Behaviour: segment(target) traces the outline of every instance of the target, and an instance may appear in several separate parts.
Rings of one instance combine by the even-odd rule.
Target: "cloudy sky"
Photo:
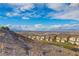
[[[24,30],[29,31],[27,30],[32,31],[47,31],[62,30],[60,31],[69,30],[79,30],[79,4],[75,3],[37,3],[39,4],[33,3],[34,4],[30,3],[10,3],[12,4],[8,3],[10,4],[6,3],[0,3],[0,25],[5,25],[9,27],[10,29],[15,30]]]

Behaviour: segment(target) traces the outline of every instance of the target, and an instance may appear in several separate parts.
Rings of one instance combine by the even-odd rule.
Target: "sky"
[[[68,30],[66,31],[71,30],[79,30],[79,4],[77,3],[0,3],[0,25],[7,26],[12,30],[16,30],[20,31],[18,30],[29,31],[64,31]]]

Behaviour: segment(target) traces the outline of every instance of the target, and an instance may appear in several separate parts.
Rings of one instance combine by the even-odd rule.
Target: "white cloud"
[[[10,29],[17,30],[28,30],[28,26],[26,25],[9,25],[11,24],[7,25]]]
[[[42,5],[39,4],[40,7],[44,8],[45,5],[49,8],[50,8],[57,11],[55,14],[53,11],[47,14],[45,17],[55,18],[62,19],[68,19],[79,20],[79,4],[77,3],[72,3],[69,5],[66,3],[50,3],[46,4],[41,4]],[[30,10],[35,7],[35,5],[31,3],[11,3],[10,5],[14,8],[14,12],[9,12],[5,14],[10,17],[15,16],[19,16],[23,19],[28,19],[33,17],[38,18],[39,17],[43,17],[39,14],[37,14],[37,11],[34,11],[30,13],[21,13],[21,12],[26,10]]]
[[[57,25],[51,25],[50,28],[58,28],[62,26],[59,24]]]
[[[28,21],[29,17],[22,17],[23,20],[26,20],[27,19]]]
[[[52,9],[58,11],[64,10],[67,6],[66,4],[62,3],[49,3],[45,5],[49,6],[47,7]]]
[[[64,25],[60,24],[56,24],[52,25],[48,26],[50,27],[46,26],[46,30],[58,30],[67,29],[71,29],[79,27],[79,24],[62,24]]]
[[[33,4],[24,4],[26,5],[22,5],[20,8],[20,10],[25,11],[23,10],[28,10],[33,8]]]
[[[34,27],[37,28],[42,28],[45,27],[41,24],[35,24]]]
[[[79,4],[77,3],[73,3],[71,4],[66,6],[62,4],[57,5],[59,4],[52,5],[54,4],[50,4],[48,5],[49,9],[51,6],[51,8],[54,9],[61,10],[59,9],[63,10],[57,13],[52,13],[52,12],[47,15],[47,17],[55,18],[62,19],[68,19],[79,20]]]
[[[72,10],[74,11],[70,10],[72,11],[62,14],[64,13],[59,14],[55,14],[54,17],[57,18],[64,19],[68,19],[79,20],[79,10]]]
[[[12,4],[8,3],[11,4],[9,5],[13,7],[13,11],[11,12],[6,13],[6,16],[10,17],[19,16],[23,19],[29,19],[31,17],[39,17],[34,13],[36,12],[30,13],[25,13],[27,14],[23,13],[20,12],[27,10],[32,10],[30,9],[34,8],[34,4],[30,3],[10,3]]]
[[[31,31],[36,31],[37,29],[37,31],[42,29],[43,27],[42,26],[44,25],[40,24],[37,24],[29,26],[31,25],[14,25],[8,24],[5,26],[7,26],[12,30],[13,29],[14,30],[18,30]]]
[[[64,25],[60,24],[55,24],[47,26],[42,24],[37,24],[29,26],[30,25],[12,25],[8,24],[5,26],[7,26],[11,29],[15,30],[19,30],[30,31],[37,31],[41,30],[45,31],[49,31],[52,30],[50,31],[56,30],[58,30],[67,29],[65,30],[70,29],[75,29],[79,27],[79,24],[62,24]]]
[[[6,13],[6,16],[11,17],[15,16],[19,16],[21,14],[14,12],[10,12]]]
[[[60,29],[58,30],[65,29],[73,29],[75,27],[76,29],[76,26],[79,26],[79,24],[62,24],[64,25],[61,24],[54,26],[53,30],[54,29]],[[57,26],[58,26],[58,27],[57,28]]]
[[[34,4],[30,3],[15,3],[11,4],[13,6],[17,9],[22,10],[20,11],[28,10],[32,9],[34,6]]]
[[[71,2],[70,7],[79,7],[79,3],[72,3]]]
[[[8,24],[5,26],[7,26],[12,30],[19,30],[26,31],[30,31],[37,30],[37,28],[33,26],[25,25],[14,25]]]

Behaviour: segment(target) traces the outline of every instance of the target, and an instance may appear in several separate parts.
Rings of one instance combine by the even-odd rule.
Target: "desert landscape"
[[[0,3],[0,56],[79,56],[79,3]]]
[[[75,32],[71,33],[73,32],[70,32],[66,33],[68,32],[64,33],[66,32],[61,33],[51,32],[52,33],[48,32],[34,32],[30,31],[26,32],[16,32],[12,31],[7,27],[4,27],[0,28],[0,55],[5,56],[79,56],[79,45],[77,44],[76,43],[76,42],[79,43],[79,41],[77,41],[77,38],[74,42],[74,38],[72,38],[72,40],[68,41],[70,40],[64,41],[62,41],[62,40],[66,40],[64,38],[66,37],[64,36],[63,35],[66,35],[67,37],[67,35],[71,37],[75,37],[75,38],[78,37],[79,37],[78,34],[74,36],[74,34],[72,34],[77,32]],[[60,36],[64,37],[60,40],[60,39],[55,38],[52,36],[59,37],[59,36],[62,37]],[[43,38],[43,36],[45,36],[46,34],[47,36]],[[61,41],[59,41],[56,40],[59,40]],[[60,34],[64,34],[62,35]],[[35,37],[36,35],[36,39]]]

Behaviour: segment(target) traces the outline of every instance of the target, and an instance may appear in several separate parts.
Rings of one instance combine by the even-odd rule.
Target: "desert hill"
[[[28,52],[26,50],[30,49],[29,48],[25,42],[25,41],[21,39],[20,41],[20,36],[14,32],[9,30],[9,28],[1,28],[0,31],[0,55],[27,55],[29,54],[25,52]]]
[[[18,33],[16,33],[12,31],[7,27],[4,27],[0,28],[0,55],[5,56],[19,56],[17,55],[22,56],[44,56],[42,55],[47,56],[45,55],[50,56],[54,56],[55,54],[55,56],[59,55],[57,56],[62,55],[62,56],[65,55],[65,56],[68,55],[66,56],[71,55],[79,55],[79,53],[77,52],[72,51],[64,48],[63,47],[59,47],[54,45],[48,44],[44,44],[43,42],[37,41],[32,40],[27,38],[27,37],[22,35]]]

